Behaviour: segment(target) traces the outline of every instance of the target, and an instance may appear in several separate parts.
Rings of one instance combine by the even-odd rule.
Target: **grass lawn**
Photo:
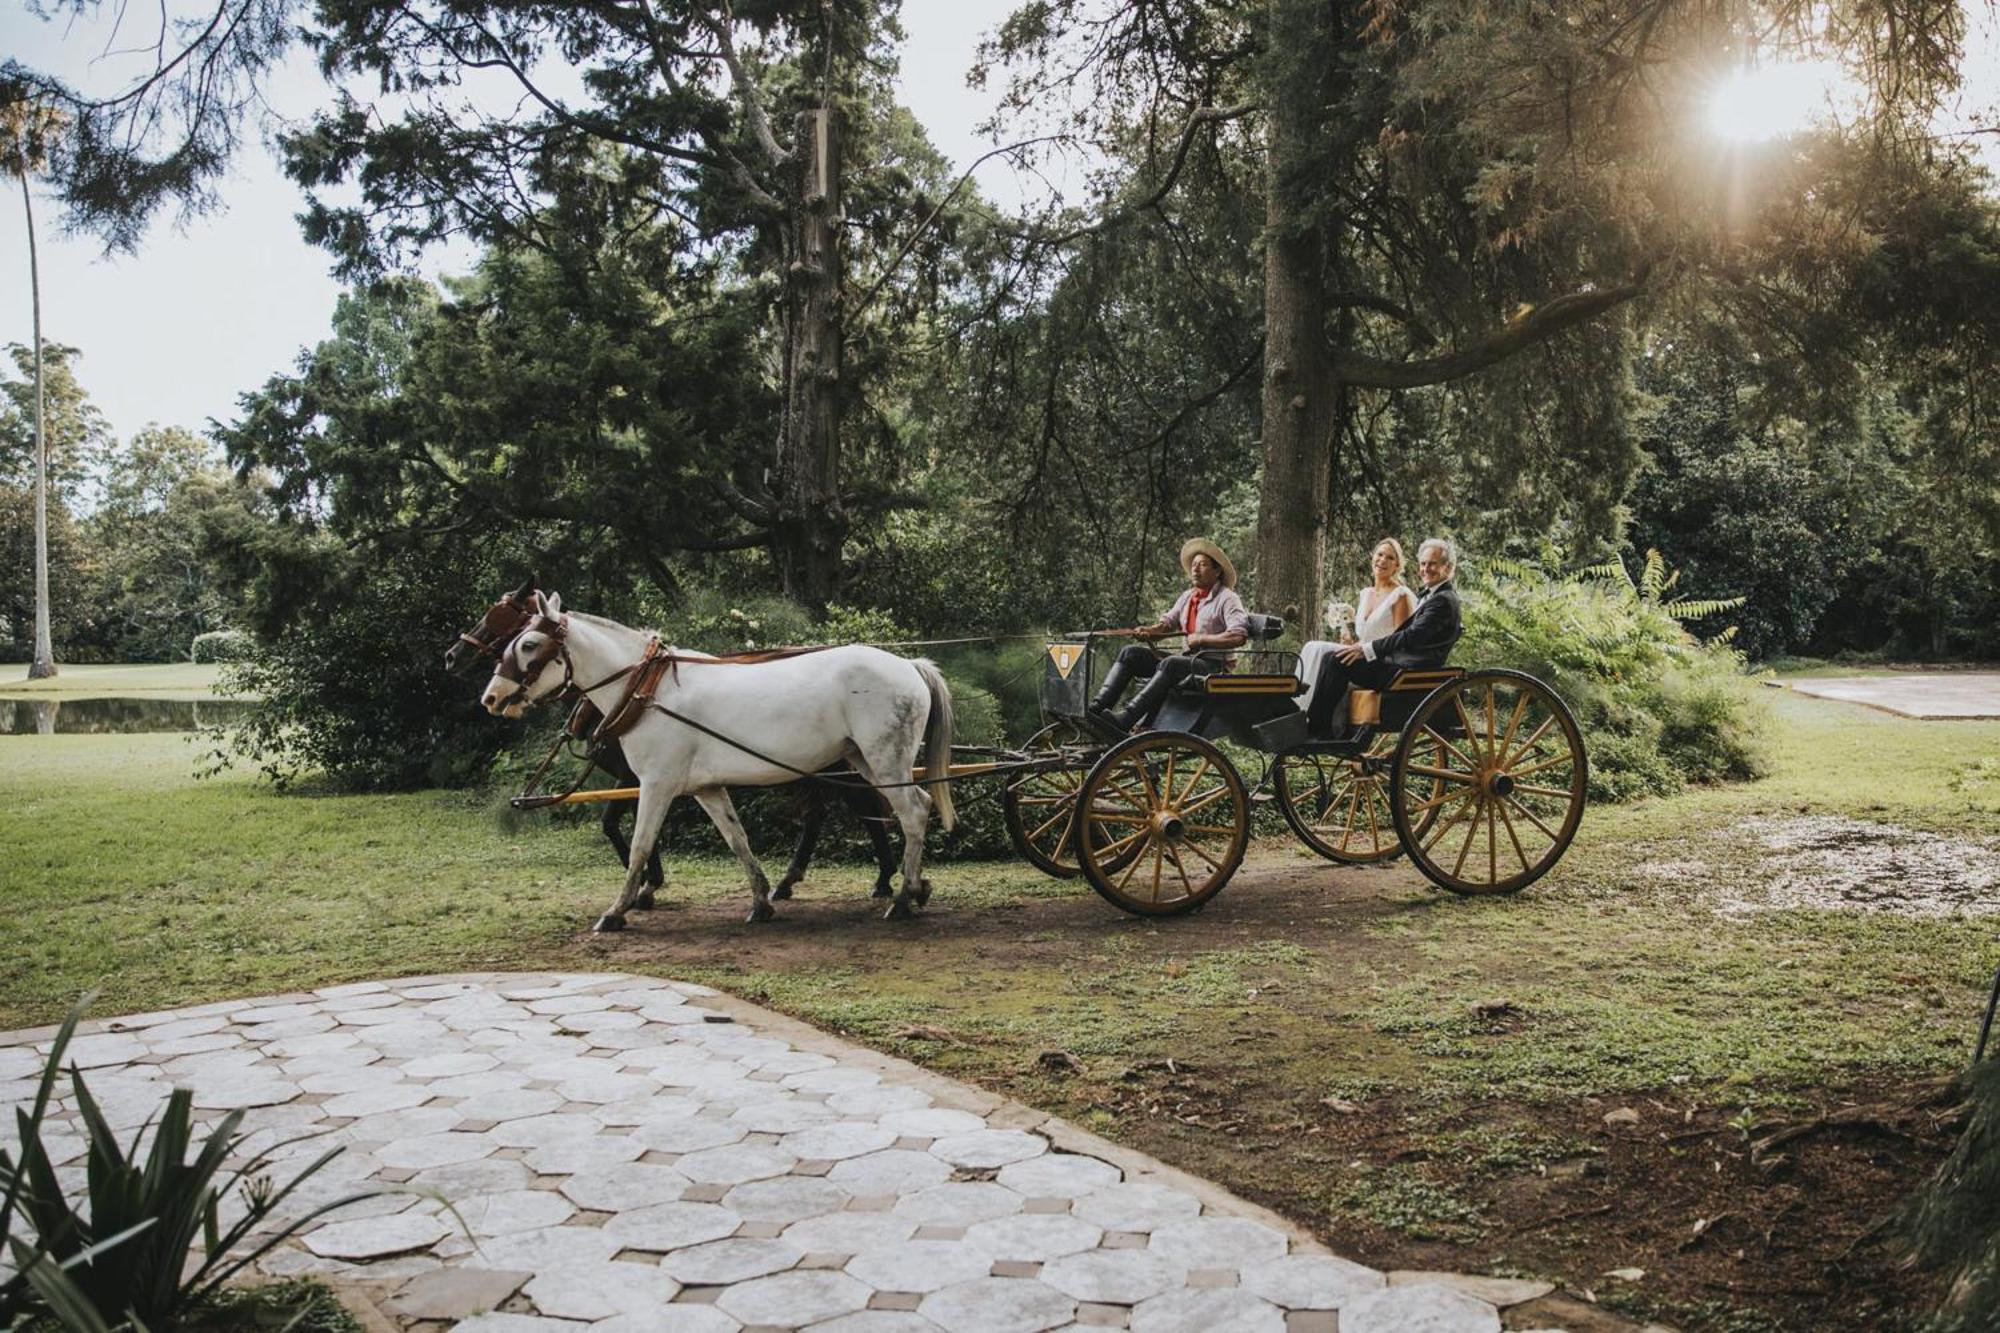
[[[1084,888],[1011,863],[938,866],[932,908],[913,924],[879,921],[863,866],[825,868],[770,927],[746,927],[739,871],[721,859],[672,860],[665,906],[619,937],[584,933],[619,878],[593,824],[505,820],[487,802],[435,792],[373,797],[279,795],[241,775],[195,782],[192,744],[177,736],[0,737],[0,1027],[52,1021],[83,988],[99,989],[98,1015],[396,974],[504,967],[621,968],[706,981],[1038,1105],[1220,1181],[1312,1225],[1343,1253],[1378,1265],[1537,1273],[1591,1289],[1601,1303],[1701,1330],[1894,1328],[1935,1293],[1862,1233],[1934,1166],[1947,1135],[1917,1110],[1885,1111],[1880,1131],[1805,1133],[1773,1161],[1752,1161],[1751,1138],[1843,1103],[1901,1102],[1913,1082],[1951,1073],[1967,1059],[1996,953],[1995,919],[1920,913],[2000,897],[1993,870],[2000,823],[2000,722],[1930,724],[1769,690],[1775,772],[1765,782],[1592,811],[1563,866],[1517,899],[1454,899],[1407,869],[1337,870],[1282,841],[1263,846],[1206,912],[1165,922],[1125,918]],[[1911,914],[1852,910],[1891,899]]]
[[[57,677],[40,680],[27,680],[28,664],[0,664],[0,697],[69,699],[111,697],[146,697],[174,700],[218,698],[217,679],[222,666],[210,663],[60,665]]]

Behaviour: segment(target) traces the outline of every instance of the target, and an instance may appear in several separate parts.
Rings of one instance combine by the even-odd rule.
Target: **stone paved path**
[[[333,986],[308,994],[228,1002],[88,1024],[70,1050],[114,1127],[141,1126],[173,1086],[189,1086],[209,1120],[242,1107],[249,1151],[303,1134],[317,1136],[281,1149],[280,1181],[332,1144],[345,1150],[300,1191],[301,1210],[366,1188],[394,1189],[324,1217],[260,1263],[266,1274],[320,1274],[346,1289],[378,1327],[489,1333],[638,1333],[808,1327],[828,1333],[939,1329],[991,1333],[1071,1327],[1362,1333],[1496,1333],[1506,1304],[1526,1316],[1548,1284],[1379,1272],[1336,1257],[1287,1222],[1215,1187],[1033,1111],[701,987],[621,975],[474,975]],[[0,1105],[27,1098],[49,1031],[0,1036]],[[72,1184],[80,1180],[83,1143],[68,1096],[58,1105],[56,1154]]]
[[[1929,720],[1959,720],[2000,718],[2000,673],[1944,671],[1888,675],[1882,674],[1845,678],[1808,677],[1783,682],[1795,692],[1833,700],[1862,704],[1907,717]]]

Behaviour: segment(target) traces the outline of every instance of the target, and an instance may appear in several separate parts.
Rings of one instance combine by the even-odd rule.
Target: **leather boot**
[[[1125,689],[1132,679],[1132,669],[1125,661],[1114,661],[1101,682],[1100,689],[1088,705],[1089,711],[1108,715],[1117,704]]]
[[[1177,682],[1163,669],[1149,679],[1127,707],[1109,715],[1127,731],[1151,718]]]

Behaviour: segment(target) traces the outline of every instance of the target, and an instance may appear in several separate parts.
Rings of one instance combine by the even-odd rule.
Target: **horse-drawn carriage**
[[[1300,699],[1311,691],[1296,655],[1266,647],[1282,626],[1275,617],[1253,615],[1241,669],[1192,676],[1175,687],[1143,731],[1115,735],[1087,707],[1096,677],[1093,649],[1115,632],[1069,634],[1047,645],[1041,692],[1044,726],[1021,750],[951,745],[950,693],[934,667],[866,647],[783,649],[719,657],[665,648],[657,635],[562,610],[559,599],[527,586],[502,598],[454,644],[446,663],[490,656],[497,664],[483,699],[493,713],[513,717],[538,700],[579,695],[592,702],[592,748],[626,737],[640,786],[550,795],[523,794],[519,809],[579,801],[639,799],[626,888],[598,928],[622,929],[627,907],[649,905],[640,876],[668,803],[688,791],[706,808],[751,877],[754,921],[771,916],[770,888],[731,805],[726,787],[800,781],[874,789],[905,832],[903,883],[889,914],[910,915],[929,897],[920,859],[932,811],[951,822],[950,786],[971,777],[998,777],[1009,835],[1024,858],[1053,876],[1083,875],[1108,900],[1131,913],[1165,915],[1199,909],[1225,887],[1248,849],[1255,804],[1274,799],[1297,836],[1317,854],[1348,865],[1382,862],[1404,853],[1436,884],[1459,894],[1514,893],[1547,872],[1567,849],[1583,813],[1587,763],[1578,729],[1566,705],[1544,683],[1515,670],[1405,669],[1382,691],[1350,690],[1346,720],[1328,735],[1311,735]],[[1265,769],[1253,793],[1240,768],[1254,753]],[[823,771],[844,755],[847,769]]]
[[[1567,849],[1581,818],[1588,767],[1580,733],[1567,707],[1549,687],[1523,672],[1450,667],[1404,670],[1382,691],[1350,690],[1347,720],[1326,737],[1309,735],[1301,700],[1311,689],[1294,655],[1264,646],[1283,628],[1276,617],[1252,615],[1244,669],[1191,677],[1174,689],[1146,731],[1107,736],[1102,714],[1089,712],[1101,633],[1067,635],[1047,646],[1040,692],[1045,724],[1023,751],[1035,763],[1007,779],[1003,795],[1008,831],[1021,856],[1052,876],[1083,875],[1100,894],[1126,911],[1159,916],[1197,909],[1220,892],[1240,864],[1251,835],[1253,810],[1267,790],[1302,843],[1330,861],[1358,865],[1384,862],[1406,853],[1426,878],[1459,894],[1515,893],[1548,871]],[[1250,753],[1263,757],[1264,773],[1253,792],[1239,769]]]

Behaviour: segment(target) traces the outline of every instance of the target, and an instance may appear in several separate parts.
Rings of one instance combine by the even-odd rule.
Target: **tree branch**
[[[1205,124],[1219,124],[1243,118],[1262,110],[1262,104],[1245,103],[1229,108],[1206,106],[1196,109],[1183,128],[1168,173],[1146,198],[1112,210],[1094,223],[1050,237],[1028,237],[1038,244],[1061,246],[1121,226],[1142,212],[1155,206],[1171,191],[1184,167],[1198,129]]]
[[[719,53],[744,104],[746,117],[755,138],[773,165],[782,165],[791,159],[793,153],[779,144],[772,130],[755,83],[746,70],[734,45],[731,28],[735,20],[732,6],[725,0],[722,17],[718,19],[704,10],[698,10],[698,20],[711,31],[717,42]]]
[[[1356,290],[1335,290],[1327,292],[1325,299],[1330,306],[1369,309],[1388,316],[1407,326],[1413,335],[1423,342],[1428,343],[1435,341],[1434,336],[1408,308],[1385,296],[1372,292]]]
[[[1362,388],[1403,389],[1448,382],[1484,369],[1564,330],[1587,321],[1638,296],[1644,289],[1644,273],[1635,282],[1611,288],[1586,290],[1566,295],[1517,315],[1470,346],[1442,356],[1415,361],[1391,362],[1343,351],[1334,353],[1334,371],[1345,383]]]

